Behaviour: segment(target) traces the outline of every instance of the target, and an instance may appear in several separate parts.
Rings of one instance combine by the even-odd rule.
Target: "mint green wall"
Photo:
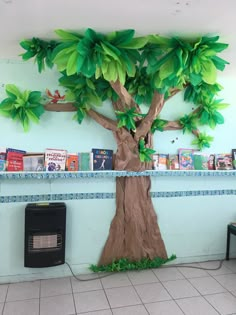
[[[179,262],[188,262],[223,258],[225,254],[226,236],[226,226],[229,221],[236,220],[235,196],[221,196],[188,197],[168,198],[153,198],[154,205],[159,218],[159,223],[169,256],[175,252]],[[13,147],[30,151],[44,151],[46,147],[57,148],[62,148],[72,152],[87,151],[94,147],[98,147],[116,149],[111,132],[105,130],[94,122],[87,120],[80,126],[77,122],[72,120],[73,113],[65,113],[47,112],[42,116],[40,125],[32,125],[29,133],[24,133],[21,126],[6,118],[0,116],[0,129],[1,135],[0,146]],[[71,264],[75,271],[82,272],[88,272],[87,265],[97,262],[108,233],[111,220],[115,210],[115,199],[109,200],[86,200],[66,201],[67,207],[67,229],[66,260]],[[66,265],[51,268],[33,269],[23,267],[24,227],[24,203],[0,204],[0,282],[42,278],[69,275],[70,273]],[[2,196],[6,195],[87,192],[115,192],[115,181],[111,178],[102,179],[38,180],[0,180],[0,192]],[[35,65],[14,60],[0,60],[0,100],[6,97],[3,85],[9,83],[15,83],[19,88],[45,91],[46,87],[52,90],[57,89],[57,72],[49,71],[39,75]],[[214,131],[208,129],[208,133],[215,136],[215,140],[212,146],[208,151],[213,153],[230,152],[236,145],[234,138],[236,131],[235,116],[236,118],[234,78],[230,73],[219,76],[219,81],[225,88],[219,95],[232,105],[222,112],[225,118],[225,124],[217,127]],[[236,189],[235,177],[206,177],[202,178],[192,177],[153,177],[152,182],[152,191],[165,191],[217,189]],[[156,150],[161,153],[175,153],[179,147],[191,147],[191,135],[184,136],[181,131],[159,133],[155,135],[154,142]],[[191,110],[191,104],[183,104],[182,95],[177,95],[167,105],[163,114],[163,118],[176,119],[172,112],[174,106],[180,115],[185,113],[185,108]],[[113,114],[108,103],[105,106],[105,110],[112,118]],[[236,254],[236,243],[234,239],[231,246],[235,248],[232,254]]]

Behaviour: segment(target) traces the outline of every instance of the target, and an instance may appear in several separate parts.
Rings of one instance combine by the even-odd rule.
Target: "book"
[[[232,161],[233,169],[236,169],[236,149],[232,149]]]
[[[208,157],[208,163],[207,161],[208,165],[208,170],[214,170],[215,168],[215,154],[210,154]]]
[[[169,170],[179,170],[179,158],[178,154],[169,154],[168,156],[167,165]]]
[[[44,153],[25,153],[27,154],[23,155],[23,170],[26,171],[44,171]]]
[[[152,169],[154,170],[158,170],[159,168],[158,169],[159,165],[159,154],[155,153],[152,155]]]
[[[167,166],[168,154],[159,154],[159,158],[158,167],[159,170],[166,170],[167,168]]]
[[[233,168],[232,159],[232,155],[228,153],[222,153],[220,154],[215,154],[215,169],[218,170],[232,170]]]
[[[6,169],[6,148],[0,147],[0,171],[5,171]]]
[[[89,171],[93,170],[93,156],[92,152],[80,152],[78,153],[79,167],[79,171]]]
[[[49,148],[45,150],[45,170],[48,171],[65,171],[67,152],[68,151],[61,149],[51,149]]]
[[[193,154],[194,150],[193,149],[189,149],[181,148],[178,150],[179,156],[179,162],[180,170],[192,170],[194,169],[193,158]]]
[[[93,170],[112,170],[113,166],[113,150],[105,149],[98,149],[94,148],[92,149],[93,157]]]
[[[7,148],[6,151],[6,167],[7,171],[23,171],[23,156],[26,152],[26,151],[13,148]]]
[[[208,170],[208,161],[209,155],[205,153],[201,152],[199,152],[195,151],[193,154],[193,159],[194,169],[197,170]]]
[[[79,167],[79,163],[78,154],[74,153],[67,153],[66,166],[66,170],[69,171],[78,171]]]

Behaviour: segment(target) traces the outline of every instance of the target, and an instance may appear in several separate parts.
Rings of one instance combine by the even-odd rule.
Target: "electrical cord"
[[[113,275],[109,273],[110,274],[106,274],[100,277],[96,277],[88,279],[84,279],[80,278],[74,274],[74,273],[71,267],[68,262],[65,262],[65,263],[69,268],[71,272],[71,273],[76,280],[81,281],[90,281],[98,279],[100,279]]]
[[[185,265],[183,264],[167,265],[159,267],[161,269],[174,268],[176,267],[181,268],[189,268],[202,270],[209,271],[216,271],[222,268],[222,267],[224,260],[225,259],[221,260],[220,261],[219,266],[215,268],[208,268],[193,266]],[[116,272],[112,272],[108,274],[103,275],[100,277],[96,277],[87,279],[83,279],[75,275],[69,263],[67,262],[64,263],[68,266],[69,270],[70,268],[71,273],[76,280],[81,281],[92,281],[98,279],[102,279],[109,276],[113,275]],[[209,260],[208,262],[210,262]],[[141,271],[140,269],[139,271]],[[100,275],[100,272],[99,273]]]

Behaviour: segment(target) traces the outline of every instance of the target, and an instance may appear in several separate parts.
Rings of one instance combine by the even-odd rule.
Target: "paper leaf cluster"
[[[217,55],[229,46],[219,42],[219,36],[209,37],[204,36],[195,38],[174,37],[169,38],[154,34],[139,37],[135,37],[135,31],[131,29],[111,32],[112,33],[103,34],[89,28],[84,32],[78,32],[62,30],[55,31],[59,39],[46,41],[34,37],[31,39],[23,40],[20,44],[25,51],[22,55],[23,60],[34,59],[40,72],[47,66],[51,69],[54,64],[62,75],[59,81],[60,85],[66,88],[66,100],[74,103],[77,110],[75,117],[80,124],[90,109],[102,105],[102,101],[109,100],[116,103],[120,96],[114,87],[115,83],[119,82],[133,99],[136,105],[129,106],[123,101],[123,108],[116,112],[119,128],[125,128],[129,130],[134,130],[136,121],[142,121],[147,116],[142,113],[139,105],[146,104],[149,108],[156,94],[163,95],[165,102],[174,95],[173,91],[184,91],[184,100],[193,103],[196,107],[193,111],[181,117],[177,117],[175,122],[179,129],[182,128],[183,132],[191,132],[199,139],[195,143],[201,147],[206,147],[205,143],[210,143],[199,138],[201,133],[196,131],[203,125],[208,125],[213,129],[219,124],[224,123],[224,119],[219,111],[227,105],[216,98],[217,94],[223,88],[216,82],[217,70],[223,71],[228,62]],[[149,128],[151,132],[168,130],[170,123],[162,116],[160,111],[156,115],[151,117],[152,123]]]
[[[13,120],[20,121],[25,131],[28,131],[30,122],[38,123],[41,115],[44,113],[44,106],[40,103],[41,99],[41,92],[37,91],[30,91],[26,90],[22,92],[13,84],[7,84],[5,90],[8,97],[3,100],[0,104],[0,114],[13,119]]]

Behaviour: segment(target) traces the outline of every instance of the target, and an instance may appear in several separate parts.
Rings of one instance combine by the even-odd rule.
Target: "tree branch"
[[[44,109],[48,111],[63,112],[68,112],[77,111],[76,107],[74,107],[74,103],[70,102],[64,103],[54,103],[50,102],[44,105]]]
[[[141,121],[140,125],[137,127],[136,132],[134,138],[138,141],[141,137],[145,137],[146,135],[150,130],[153,122],[156,117],[158,116],[162,109],[164,105],[164,96],[156,91],[155,90],[153,97],[149,110],[146,116]]]
[[[135,107],[137,112],[139,113],[141,112],[139,107],[135,102],[133,98],[128,92],[125,87],[121,84],[119,80],[115,81],[117,82],[110,81],[110,84],[113,89],[118,95],[123,104],[123,108],[126,107],[130,108]]]
[[[178,122],[180,121],[168,121],[166,125],[165,125],[163,129],[165,130],[163,131],[172,130],[179,130],[183,129],[183,126]]]
[[[171,93],[169,97],[164,101],[166,102],[167,101],[175,95],[184,90],[189,84],[190,83],[188,83],[184,85],[183,89],[174,88],[170,89],[170,93]]]
[[[198,129],[194,129],[196,130],[192,130],[192,134],[196,136],[198,139],[200,132]]]
[[[87,111],[87,114],[92,118],[99,124],[105,128],[105,129],[112,130],[114,132],[118,130],[117,126],[117,122],[109,118],[104,115],[99,113],[92,109],[91,109]]]

